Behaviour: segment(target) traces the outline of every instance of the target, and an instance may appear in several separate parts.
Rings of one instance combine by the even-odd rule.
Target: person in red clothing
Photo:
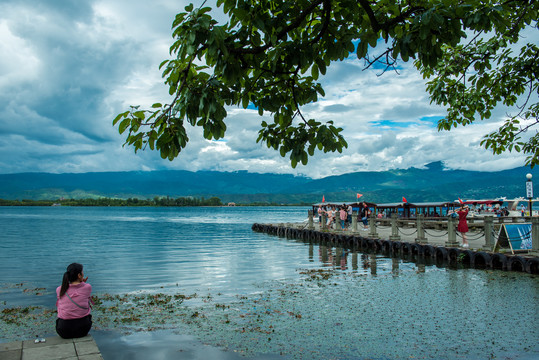
[[[466,234],[468,231],[467,218],[469,207],[466,205],[458,209],[457,213],[459,217],[459,222],[457,227],[457,231],[461,233],[463,241],[461,245],[463,247],[467,248],[469,247],[469,243],[468,243]]]
[[[88,278],[84,278],[83,267],[80,263],[72,263],[67,267],[67,271],[64,274],[61,286],[56,289],[57,299],[56,305],[58,313],[58,317],[56,321],[56,330],[59,336],[66,339],[83,337],[87,335],[92,325],[91,305],[92,301],[91,296],[92,286],[86,282]]]

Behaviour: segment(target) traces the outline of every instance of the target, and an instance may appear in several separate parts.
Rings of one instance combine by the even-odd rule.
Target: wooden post
[[[485,216],[484,219],[484,223],[485,243],[485,249],[491,251],[492,251],[494,246],[493,235],[493,216]]]
[[[449,215],[447,224],[448,228],[448,241],[446,241],[445,246],[450,247],[456,247],[459,245],[456,239],[456,236],[455,219]]]
[[[355,233],[357,233],[358,229],[357,218],[357,212],[353,211],[352,216],[352,227],[351,231]]]
[[[321,232],[324,228],[325,230],[326,220],[327,222],[326,218],[326,214],[324,213],[322,213],[320,226],[320,230]]]
[[[376,219],[374,214],[371,214],[368,220],[369,222],[369,237],[372,238],[377,238],[380,236],[377,234],[376,227],[376,222],[375,224]]]
[[[425,236],[423,220],[424,220],[424,215],[422,214],[418,214],[417,217],[416,221],[417,233],[417,237],[415,240],[416,243],[426,244],[429,242],[428,241]]]
[[[532,246],[531,253],[536,254],[534,255],[539,256],[539,218],[535,217],[531,217],[532,229]]]
[[[400,239],[399,232],[398,234],[397,219],[397,215],[396,213],[392,213],[391,216],[391,231],[392,233],[389,239],[392,241],[399,241]]]
[[[313,228],[314,230],[313,217],[313,210],[309,210],[308,213],[308,229],[312,230]]]

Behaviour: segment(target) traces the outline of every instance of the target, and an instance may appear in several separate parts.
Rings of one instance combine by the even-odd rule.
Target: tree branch
[[[313,39],[310,43],[310,44],[314,44],[318,42],[322,37],[327,30],[329,26],[329,23],[331,19],[331,0],[324,0],[324,4],[323,8],[325,12],[324,22],[322,27],[319,33],[316,38]]]
[[[300,26],[302,21],[304,21],[306,17],[314,11],[319,5],[323,3],[328,0],[318,0],[314,2],[304,11],[291,23],[282,30],[277,34],[277,39],[282,40],[288,32]],[[270,43],[265,44],[267,45],[251,48],[235,48],[227,49],[230,53],[237,54],[260,54],[268,49],[273,45]]]
[[[367,14],[371,23],[371,26],[374,32],[377,32],[381,30],[381,27],[373,11],[369,2],[370,1],[364,0],[358,0],[359,3],[364,10]]]

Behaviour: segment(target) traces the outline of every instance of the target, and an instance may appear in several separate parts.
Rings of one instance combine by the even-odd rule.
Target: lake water
[[[240,207],[150,208],[86,207],[0,207],[0,225],[2,232],[0,263],[0,281],[7,283],[29,282],[37,286],[51,289],[58,286],[66,266],[72,262],[82,263],[89,282],[99,291],[117,293],[141,290],[158,291],[176,290],[178,285],[187,293],[204,291],[208,289],[229,294],[253,292],[253,280],[283,279],[294,275],[296,267],[313,266],[312,261],[303,256],[304,245],[293,242],[281,240],[250,231],[254,222],[269,222],[304,221],[308,209],[296,207],[270,207],[262,208]]]
[[[121,311],[136,314],[135,322],[99,320],[100,310],[94,311],[96,329],[91,331],[106,359],[194,359],[279,358],[327,359],[474,358],[530,359],[539,357],[539,277],[526,274],[468,269],[454,270],[323,246],[251,232],[252,223],[300,222],[306,219],[308,207],[156,208],[0,207],[0,309],[38,305],[44,309],[54,309],[54,289],[59,285],[66,266],[72,262],[81,262],[97,296],[119,295],[125,305],[141,294],[188,295],[185,301],[169,311],[171,315],[160,316],[141,304]],[[54,328],[46,321],[29,321],[16,325],[3,323],[0,321],[0,342],[30,338],[38,331],[43,335],[54,335]]]

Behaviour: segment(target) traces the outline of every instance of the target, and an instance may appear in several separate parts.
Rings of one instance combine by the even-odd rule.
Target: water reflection
[[[273,223],[304,218],[305,207],[249,208],[77,208],[0,207],[0,228],[2,232],[0,259],[0,284],[28,283],[28,286],[45,287],[50,295],[60,282],[66,265],[74,261],[82,263],[96,292],[110,292],[115,293],[141,291],[175,292],[179,289],[186,293],[203,292],[211,289],[225,293],[232,297],[239,293],[256,292],[255,282],[296,276],[297,267],[315,267],[319,265],[311,253],[310,259],[305,257],[304,244],[278,240],[265,234],[252,233],[251,225],[262,218]],[[10,287],[1,296],[22,305],[39,304],[54,304],[54,296],[35,298],[22,296]]]
[[[319,261],[323,267],[337,269],[342,271],[367,272],[374,276],[378,275],[380,270],[384,273],[388,272],[395,276],[401,275],[401,265],[408,269],[414,269],[418,272],[425,272],[427,267],[427,263],[415,263],[416,259],[407,258],[403,259],[395,257],[389,257],[371,252],[369,253],[364,253],[357,250],[338,246],[334,247],[321,243],[316,245],[311,242],[309,245],[309,260],[312,260],[313,247],[318,247]]]
[[[394,257],[391,258],[392,264],[392,273],[394,276],[398,276],[399,274],[399,266],[400,262],[399,262],[398,258]]]
[[[352,270],[357,271],[358,269],[358,253],[356,251],[352,251],[351,257],[352,269]]]
[[[205,343],[236,349],[257,346],[264,352],[289,355],[293,358],[345,358],[408,359],[420,356],[437,359],[468,358],[480,359],[493,354],[500,358],[520,359],[539,354],[537,327],[530,326],[516,335],[514,318],[527,325],[539,322],[539,278],[525,274],[471,270],[459,271],[426,261],[420,262],[411,254],[403,258],[362,252],[357,249],[281,238],[251,231],[251,223],[274,219],[290,220],[296,210],[300,220],[304,217],[304,209],[269,209],[0,209],[0,227],[3,232],[0,255],[0,283],[35,283],[36,287],[46,287],[51,295],[40,297],[22,292],[21,288],[1,288],[3,306],[43,303],[53,308],[55,299],[52,292],[58,285],[66,263],[74,259],[84,263],[96,293],[111,292],[149,292],[198,293],[205,317],[196,320],[191,331]],[[168,347],[178,342],[187,358],[208,355],[206,351],[198,352],[198,343],[187,338],[155,337],[150,334],[136,334],[120,345],[133,348],[122,353],[133,354],[154,339],[163,350],[163,357],[174,356]],[[225,310],[235,325],[228,328]],[[257,331],[241,332],[246,324]],[[269,333],[259,331],[264,324]],[[198,222],[198,217],[213,220]]]

